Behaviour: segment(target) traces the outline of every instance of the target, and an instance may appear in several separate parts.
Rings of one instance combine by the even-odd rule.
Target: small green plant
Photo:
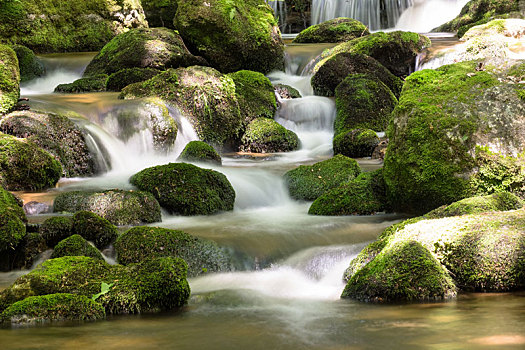
[[[101,285],[101,292],[97,294],[93,295],[92,300],[95,301],[101,296],[109,292],[111,287],[115,284],[114,283],[108,284],[104,282],[102,282]]]

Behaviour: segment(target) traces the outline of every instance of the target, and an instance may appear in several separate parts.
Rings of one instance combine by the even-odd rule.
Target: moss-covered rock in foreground
[[[338,187],[336,187],[324,193],[315,200],[310,207],[308,213],[312,215],[325,215],[329,216],[352,215],[371,215],[389,208],[386,197],[386,189],[381,169],[373,172],[363,173],[353,180]]]
[[[193,165],[184,163],[169,163],[169,164],[157,166],[145,169],[132,176],[130,182],[141,190],[151,192],[162,206],[171,213],[183,215],[206,215],[224,211],[233,210],[235,198],[235,191],[226,177],[222,173],[207,169],[203,169]]]
[[[314,200],[331,189],[339,186],[354,179],[360,174],[361,170],[358,164],[355,160],[349,158],[342,155],[338,155],[330,159],[308,166],[302,165],[295,169],[288,171],[284,176],[292,198],[307,200]]]
[[[161,216],[159,203],[150,193],[139,191],[127,191],[114,189],[102,192],[90,191],[77,191],[62,193],[57,196],[54,201],[54,212],[65,212],[74,213],[78,211],[90,211],[106,219],[114,225],[138,225],[142,223],[151,223],[161,221]]]
[[[367,129],[353,129],[353,130],[342,132],[336,135],[333,140],[333,148],[334,154],[341,154],[348,157],[353,158],[370,157],[380,141],[378,136],[373,130]]]
[[[54,88],[54,92],[61,93],[76,93],[95,92],[99,92],[106,91],[106,83],[108,78],[108,74],[97,74],[95,75],[86,77],[78,79],[71,83],[60,84]]]
[[[75,234],[59,242],[54,248],[54,250],[51,256],[52,259],[67,256],[84,256],[89,257],[100,260],[105,260],[100,252],[100,251],[88,243],[81,235]]]
[[[232,72],[244,69],[256,71],[266,74],[273,70],[284,68],[284,46],[272,10],[264,0],[211,0],[204,2],[197,0],[190,0],[186,1],[179,1],[177,10],[174,20],[175,27],[180,33],[189,48],[199,53],[214,67],[223,72]]]
[[[85,296],[66,293],[59,293],[40,296],[33,296],[17,302],[10,306],[0,314],[0,324],[9,325],[28,325],[32,324],[62,321],[93,321],[105,318],[105,311],[102,305]]]
[[[371,261],[353,275],[348,282],[341,297],[346,298],[352,298],[363,301],[374,302],[419,301],[447,299],[456,296],[456,288],[449,274],[446,270],[427,249],[418,242],[411,240],[392,243],[388,245]]]
[[[7,255],[9,251],[14,251],[15,249],[22,241],[26,235],[26,228],[25,223],[27,220],[24,212],[17,200],[11,193],[1,188],[0,189],[0,255]]]
[[[335,43],[348,41],[360,37],[365,36],[370,34],[368,28],[362,23],[354,19],[342,17],[332,19],[316,25],[313,25],[300,32],[293,41],[293,43]]]
[[[231,257],[222,249],[217,246],[214,242],[195,237],[181,231],[171,230],[162,228],[148,227],[134,227],[121,235],[115,244],[115,248],[118,258],[118,262],[122,264],[138,263],[152,258],[168,256],[179,257],[188,263],[188,276],[192,277],[209,272],[223,272],[232,270],[232,266]]]
[[[254,120],[247,126],[246,131],[241,140],[241,150],[246,152],[263,153],[287,152],[298,149],[300,144],[298,136],[292,131],[287,129],[274,120],[272,119],[260,117]]]
[[[190,141],[185,147],[180,156],[179,155],[179,160],[186,162],[201,162],[222,165],[222,161],[221,157],[213,147],[202,141]]]
[[[20,45],[13,45],[12,48],[15,52],[17,56],[19,64],[21,82],[25,82],[42,76],[45,72],[45,68],[43,64],[36,56],[32,50],[24,46]]]
[[[111,91],[121,91],[125,87],[131,84],[148,80],[161,72],[157,69],[149,68],[143,68],[135,67],[133,68],[128,68],[122,69],[116,72],[111,74],[108,78],[106,82],[106,90]]]
[[[20,84],[20,76],[19,63],[15,51],[9,47],[4,45],[0,45],[0,115],[4,114],[12,110],[18,101],[20,94],[19,86]]]
[[[48,249],[42,236],[37,232],[27,232],[27,228],[24,226],[26,234],[22,240],[20,240],[15,249],[10,249],[0,252],[0,271],[8,271],[24,269],[29,270],[39,258],[41,253]],[[20,233],[24,231],[16,231]]]

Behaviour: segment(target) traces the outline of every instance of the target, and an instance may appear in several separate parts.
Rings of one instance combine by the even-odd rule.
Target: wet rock
[[[315,25],[313,25],[300,32],[293,41],[293,43],[334,43],[343,42],[364,36],[369,35],[370,33],[367,27],[362,23],[354,19],[348,18],[340,17]]]
[[[52,212],[52,209],[48,204],[34,201],[31,201],[25,204],[24,204],[23,208],[27,216],[28,215],[35,215],[48,213]]]
[[[218,165],[222,165],[222,160],[220,156],[214,148],[204,142],[200,141],[190,141],[185,147],[180,156],[178,160],[188,162],[198,162],[209,163]]]
[[[254,120],[247,126],[246,131],[241,140],[241,151],[247,152],[262,153],[288,152],[298,149],[300,144],[298,136],[292,131],[285,128],[273,119],[265,118],[258,118]]]
[[[58,85],[54,90],[54,92],[61,93],[76,93],[95,92],[99,92],[106,91],[106,82],[109,76],[105,74],[98,74],[96,75],[78,79],[71,83],[63,84]]]
[[[100,252],[100,251],[88,243],[81,235],[75,234],[59,242],[54,248],[53,254],[51,256],[52,259],[67,256],[84,256],[94,258],[92,259],[105,260]]]
[[[354,129],[349,131],[340,133],[333,138],[333,146],[334,154],[340,154],[352,158],[370,157],[379,143],[379,139],[376,133],[369,129]]]
[[[43,76],[45,72],[45,68],[42,62],[36,56],[32,50],[24,46],[20,45],[13,45],[12,48],[15,52],[17,56],[19,64],[20,72],[21,82],[25,82]]]
[[[20,73],[16,53],[10,47],[0,44],[0,115],[4,114],[12,110],[16,104],[20,95],[19,85],[20,83]]]
[[[278,84],[274,85],[275,90],[279,96],[283,99],[287,99],[300,98],[302,97],[299,91],[296,89],[288,85],[282,84]]]

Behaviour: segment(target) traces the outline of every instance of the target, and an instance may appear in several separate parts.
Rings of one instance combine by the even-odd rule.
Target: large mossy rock
[[[202,141],[190,141],[185,147],[178,159],[179,160],[185,162],[196,162],[209,163],[218,165],[222,165],[222,161],[221,157],[213,147]]]
[[[125,87],[131,84],[148,80],[161,72],[158,69],[134,67],[135,68],[128,68],[122,69],[112,74],[107,78],[106,83],[106,91],[121,91]]]
[[[24,139],[19,139],[13,136],[0,133],[0,182],[5,189],[12,190],[40,190],[55,186],[62,174],[62,168],[59,162],[49,153],[38,147],[34,142]]]
[[[343,42],[364,36],[369,35],[370,33],[367,27],[362,23],[354,19],[342,17],[332,19],[319,24],[313,25],[300,32],[293,41],[293,43],[336,43]]]
[[[390,198],[395,206],[394,210],[416,213],[425,213],[442,205],[475,195],[482,195],[505,191],[515,192],[523,196],[525,183],[522,154],[525,150],[525,100],[519,98],[519,85],[507,83],[490,71],[476,71],[477,62],[465,62],[442,67],[436,70],[424,70],[413,74],[406,80],[400,102],[394,111],[391,124],[388,131],[389,143],[385,158],[384,175]]]
[[[403,83],[401,79],[393,74],[375,59],[364,54],[348,52],[342,52],[335,55],[329,59],[316,71],[311,80],[312,86],[316,95],[325,96],[335,96],[336,87],[350,74],[365,74],[371,78],[376,78],[382,82],[393,92],[396,97],[400,95]]]
[[[0,123],[0,129],[5,133],[31,141],[54,156],[61,163],[64,177],[72,177],[92,175],[99,171],[94,157],[90,152],[84,136],[82,132],[68,117],[59,114],[32,112],[34,111],[19,111],[8,114]]]
[[[292,131],[287,129],[274,120],[272,119],[262,117],[254,120],[247,126],[246,131],[241,140],[241,145],[240,149],[245,152],[264,153],[286,152],[298,149],[300,142],[298,136]]]
[[[95,75],[86,77],[78,79],[71,83],[60,84],[55,87],[54,92],[59,93],[76,93],[97,92],[101,92],[106,91],[106,86],[108,75],[106,74],[97,74]]]
[[[195,65],[206,65],[206,63],[202,58],[193,56],[186,47],[181,37],[175,31],[165,28],[141,28],[130,30],[117,36],[104,46],[100,52],[93,59],[86,68],[84,73],[84,77],[100,74],[112,74],[126,68],[152,68],[162,70],[169,68],[185,67]]]
[[[341,132],[334,137],[333,142],[333,150],[335,155],[340,154],[352,158],[359,158],[372,156],[374,149],[379,145],[380,141],[378,135],[373,130],[367,129],[351,129],[353,130]]]
[[[304,200],[314,200],[331,189],[339,186],[354,179],[360,174],[361,170],[357,162],[353,159],[340,155],[333,157],[333,158],[310,165],[302,165],[295,169],[288,171],[284,176],[287,185],[292,198]]]
[[[225,73],[246,69],[266,74],[273,70],[284,68],[284,45],[272,10],[264,0],[210,0],[206,2],[199,0],[179,1],[174,21],[175,27],[180,33],[189,48],[205,58],[212,66]]]
[[[45,72],[45,68],[42,62],[36,56],[34,52],[30,49],[24,46],[20,45],[13,45],[12,48],[15,52],[17,56],[19,64],[20,72],[21,82],[25,82],[39,77],[43,76]]]
[[[46,1],[32,0],[19,0],[17,1],[1,1],[0,6],[0,37],[2,42],[24,45],[38,53],[51,52],[64,52],[97,51],[116,35],[132,28],[147,26],[142,8],[138,0],[93,0],[73,1],[51,0]]]
[[[174,28],[173,23],[173,19],[175,15],[177,8],[179,0],[141,0],[142,7],[143,7],[146,18],[150,27],[161,27]]]
[[[26,228],[25,223],[27,219],[21,206],[15,196],[2,188],[0,188],[0,255],[7,255],[9,251],[14,251],[24,239],[26,235]]]
[[[99,250],[88,243],[81,235],[75,234],[59,242],[54,248],[54,250],[51,256],[52,259],[67,256],[84,256],[94,258],[92,259],[105,260]]]
[[[102,305],[85,296],[66,293],[57,293],[46,295],[29,297],[15,303],[9,307],[0,314],[0,324],[9,325],[28,325],[52,322],[77,321],[91,321],[100,320],[105,318],[105,311]]]
[[[138,263],[152,258],[169,256],[178,257],[187,262],[188,266],[188,277],[194,277],[209,272],[224,272],[232,270],[232,266],[231,257],[222,249],[213,242],[189,235],[185,232],[161,228],[149,227],[134,227],[121,235],[115,244],[115,248],[118,258],[118,262],[125,265],[132,263]]]
[[[90,298],[99,293],[103,282],[110,285],[109,291],[101,295],[95,300],[103,306],[107,314],[122,314],[164,310],[168,310],[181,307],[186,303],[190,293],[189,285],[186,279],[187,265],[181,258],[164,257],[148,260],[138,264],[132,264],[125,267],[121,265],[109,265],[103,261],[81,256],[67,257],[47,260],[28,274],[18,278],[10,287],[0,292],[0,311],[3,311],[13,304],[28,297],[60,293],[67,293],[86,296]]]
[[[138,225],[144,223],[151,223],[161,221],[161,215],[159,203],[150,193],[139,191],[128,191],[115,189],[101,192],[91,191],[74,191],[59,194],[54,201],[54,212],[65,212],[74,213],[80,211],[89,211],[98,215],[115,225]]]
[[[314,60],[313,72],[315,72],[331,58],[341,52],[356,53],[367,55],[375,59],[395,75],[401,77],[409,75],[414,69],[417,56],[422,52],[424,48],[430,46],[430,40],[425,36],[410,32],[395,31],[390,33],[379,32],[371,34],[367,36],[342,43],[331,49],[326,50]]]
[[[389,244],[371,261],[353,275],[348,282],[342,294],[341,298],[353,298],[361,301],[376,302],[421,301],[447,299],[456,296],[456,288],[452,279],[447,271],[426,248],[416,241],[407,240]]]
[[[0,44],[0,115],[4,114],[12,110],[18,101],[20,94],[20,76],[19,63],[15,51],[9,47]]]
[[[337,114],[334,124],[335,135],[355,128],[371,129],[375,131],[385,131],[390,121],[391,115],[398,101],[390,89],[382,82],[374,77],[364,74],[353,74],[348,76],[339,84],[335,90]]]
[[[208,169],[203,169],[193,165],[184,163],[169,163],[169,164],[157,166],[145,169],[132,176],[130,182],[141,190],[150,192],[159,201],[160,205],[171,213],[182,215],[206,215],[224,211],[233,210],[235,199],[235,191],[224,174]]]

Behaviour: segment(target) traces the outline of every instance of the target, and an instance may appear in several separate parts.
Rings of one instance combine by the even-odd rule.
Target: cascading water
[[[399,30],[407,30],[424,33],[429,32],[433,29],[455,18],[460,12],[463,7],[469,0],[414,0],[414,5],[404,11],[397,22],[395,28]]]

